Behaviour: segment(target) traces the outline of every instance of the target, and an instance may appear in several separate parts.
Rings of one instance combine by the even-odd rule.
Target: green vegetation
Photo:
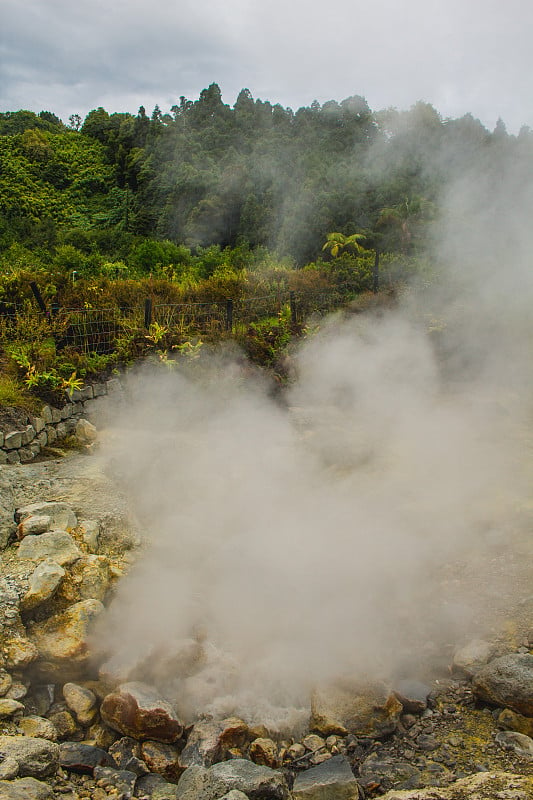
[[[517,137],[507,135],[501,123],[492,134],[468,114],[460,120],[443,120],[432,106],[421,102],[405,113],[394,110],[372,112],[364,99],[356,95],[340,102],[315,103],[295,111],[254,98],[243,88],[232,108],[223,103],[218,85],[212,83],[195,102],[182,97],[166,114],[156,107],[150,116],[142,106],[136,115],[95,109],[83,120],[73,113],[67,126],[51,112],[0,112],[0,353],[3,371],[27,393],[73,390],[81,381],[148,352],[177,360],[201,352],[196,343],[213,341],[228,334],[227,300],[234,302],[230,327],[251,357],[276,368],[292,332],[299,331],[305,316],[380,290],[386,291],[418,274],[426,279],[434,267],[429,267],[424,250],[447,183],[475,166],[496,182],[508,163],[527,177],[533,158],[533,133],[524,128]],[[147,328],[143,308],[148,299],[154,311]],[[293,291],[300,317],[296,321],[288,304]],[[36,304],[35,287],[47,312],[45,316]],[[97,327],[96,314],[105,311]]]

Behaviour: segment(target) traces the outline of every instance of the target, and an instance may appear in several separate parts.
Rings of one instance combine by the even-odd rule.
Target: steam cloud
[[[273,397],[267,384],[230,355],[219,354],[200,373],[159,375],[141,370],[132,380],[132,402],[117,431],[113,455],[150,545],[118,590],[99,636],[111,654],[109,669],[158,682],[190,719],[199,712],[238,713],[253,721],[280,718],[280,709],[305,707],[307,692],[315,682],[343,675],[413,674],[430,641],[444,652],[463,635],[480,634],[487,597],[500,594],[504,603],[510,585],[484,573],[493,550],[510,545],[509,532],[527,490],[522,426],[528,415],[530,372],[526,342],[532,341],[528,307],[531,294],[531,236],[527,237],[530,199],[524,183],[511,169],[498,195],[487,195],[488,187],[471,179],[451,186],[435,236],[433,257],[448,277],[429,293],[409,291],[397,310],[380,315],[334,316],[303,344],[294,359],[297,378],[284,403]]]

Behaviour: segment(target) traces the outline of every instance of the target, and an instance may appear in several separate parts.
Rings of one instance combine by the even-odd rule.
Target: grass
[[[0,406],[6,406],[24,409],[29,412],[37,413],[42,406],[42,402],[35,397],[28,393],[24,386],[21,385],[17,379],[9,375],[0,373]]]

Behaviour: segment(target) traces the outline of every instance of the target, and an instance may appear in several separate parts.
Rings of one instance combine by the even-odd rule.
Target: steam
[[[504,205],[523,183],[511,169],[501,195],[479,214],[479,194],[472,179],[449,186],[439,227],[435,230],[433,254],[442,276],[430,293],[408,291],[397,309],[380,315],[340,315],[323,322],[320,331],[303,343],[295,357],[296,382],[280,401],[267,382],[231,354],[217,353],[201,369],[162,374],[145,368],[131,378],[131,402],[116,431],[112,454],[120,478],[128,488],[149,544],[128,577],[121,583],[99,635],[100,645],[109,652],[108,673],[152,680],[175,699],[184,715],[238,713],[251,721],[279,720],[288,708],[304,708],[311,685],[341,675],[413,675],[430,648],[446,657],[462,636],[482,634],[493,621],[487,603],[497,612],[497,595],[508,601],[509,584],[485,579],[489,560],[509,545],[520,522],[517,512],[527,496],[527,443],[522,432],[529,413],[530,368],[524,341],[530,341],[531,243],[526,222],[531,197],[521,195],[523,214]]]

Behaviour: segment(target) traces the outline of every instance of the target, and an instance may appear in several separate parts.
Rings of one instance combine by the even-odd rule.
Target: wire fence
[[[261,320],[288,313],[293,324],[303,324],[311,315],[323,315],[345,304],[353,296],[340,287],[321,290],[292,291],[280,290],[261,296],[200,303],[158,304],[147,298],[143,305],[121,309],[117,307],[102,309],[66,309],[55,306],[48,309],[37,293],[36,298],[38,309],[28,302],[24,305],[0,303],[0,344],[19,342],[35,342],[52,337],[58,349],[69,346],[85,354],[114,352],[124,337],[143,337],[163,330],[177,337],[235,335]]]

